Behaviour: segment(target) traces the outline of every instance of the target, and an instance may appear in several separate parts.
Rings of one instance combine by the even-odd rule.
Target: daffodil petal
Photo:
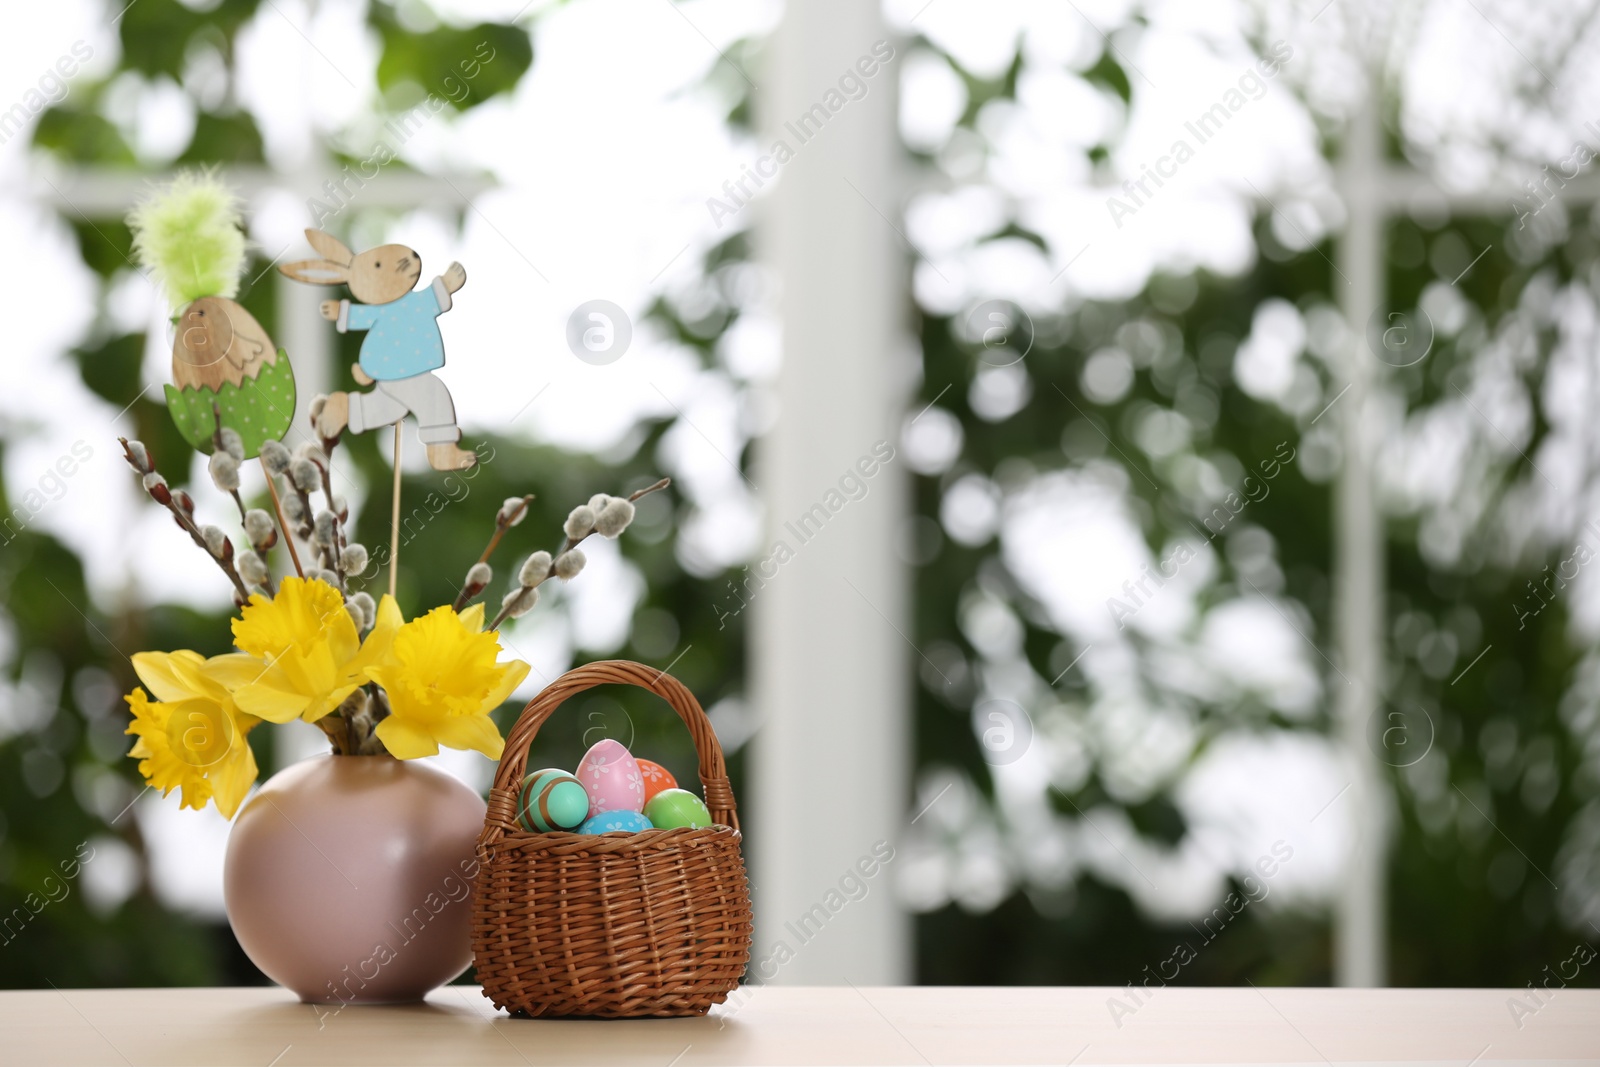
[[[396,664],[383,664],[372,667],[367,671],[370,680],[386,691],[392,692],[398,685],[399,679],[394,674]]]
[[[305,721],[313,723],[339,707],[347,697],[360,686],[356,684],[350,684],[330,691],[325,698],[308,704],[302,714]]]
[[[498,759],[504,750],[504,741],[492,720],[486,715],[452,716],[437,723],[434,732],[435,741],[446,747],[463,750],[476,750],[493,759]]]
[[[240,653],[232,653],[212,657],[206,661],[200,672],[208,679],[229,691],[260,681],[272,671],[271,667],[255,657]]]
[[[265,682],[257,682],[234,690],[233,698],[239,710],[248,715],[274,723],[285,723],[300,717],[312,703],[312,698],[293,690],[278,688]]]
[[[318,645],[301,662],[305,672],[308,691],[324,692],[336,685],[343,675],[341,668],[346,660],[336,658],[332,645]]]
[[[193,690],[187,687],[182,678],[182,670],[189,662],[202,660],[199,654],[186,650],[172,653],[148,652],[137,653],[132,658],[134,668],[141,681],[159,701],[178,701],[193,695]]]
[[[387,662],[392,658],[392,651],[395,635],[403,627],[404,622],[397,604],[392,597],[385,595],[380,602],[373,627],[366,637],[352,666],[366,678],[371,681],[371,671],[374,667]]]
[[[378,723],[375,732],[391,755],[399,759],[412,759],[435,755],[439,752],[438,743],[428,732],[399,717],[392,715]]]
[[[397,629],[404,624],[404,619],[397,602],[393,596],[386,594],[380,599],[376,615],[375,628]]]
[[[278,723],[301,717],[314,722],[335,709],[355,689],[368,681],[361,639],[340,592],[322,580],[291,577],[283,579],[274,598],[253,597],[232,625],[236,645],[250,657],[256,657],[267,670],[257,678],[247,678],[243,661],[231,658],[220,664],[207,681],[234,686],[234,699],[241,712]],[[395,623],[378,635],[380,642],[387,641],[398,627],[398,608],[389,598],[382,619]]]
[[[191,780],[186,780],[181,783],[181,799],[180,808],[189,808],[193,810],[203,810],[212,795],[212,790],[209,783],[203,777]],[[170,787],[163,795],[170,793]]]
[[[213,798],[220,813],[228,820],[232,818],[258,776],[259,771],[252,749],[242,733],[236,739],[236,750],[206,775],[212,785]]]
[[[485,611],[482,604],[460,613],[445,605],[398,627],[399,612],[387,598],[360,657],[368,677],[384,689],[391,713],[378,724],[377,736],[395,757],[406,759],[435,754],[440,746],[476,750],[498,759],[505,745],[490,715],[529,674],[529,665],[516,661],[497,663],[501,651],[497,634],[483,631]]]
[[[361,643],[360,635],[348,610],[341,604],[337,617],[327,621],[327,648],[333,660],[339,663],[345,663],[355,658],[359,652]]]
[[[500,683],[492,689],[485,701],[485,713],[498,709],[529,674],[530,668],[529,664],[516,660],[500,665],[505,672]]]

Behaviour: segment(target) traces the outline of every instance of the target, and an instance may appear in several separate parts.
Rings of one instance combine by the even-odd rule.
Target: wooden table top
[[[494,1065],[579,1064],[678,1067],[712,1064],[848,1064],[1413,1063],[1479,1065],[1505,1061],[1600,1065],[1600,990],[1558,990],[1535,1010],[1527,992],[1506,990],[1365,990],[1278,988],[1163,988],[1135,1007],[1126,989],[1038,987],[754,988],[705,1018],[619,1021],[510,1019],[494,1010],[474,986],[440,989],[424,1005],[332,1009],[303,1005],[278,988],[0,991],[0,1063],[34,1065],[249,1065],[255,1067],[322,1065]]]

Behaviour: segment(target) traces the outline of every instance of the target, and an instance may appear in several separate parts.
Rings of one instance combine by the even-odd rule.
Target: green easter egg
[[[528,774],[519,792],[517,821],[525,829],[538,833],[572,829],[577,827],[588,817],[589,801],[587,794],[576,777],[560,769],[545,769]]]
[[[695,827],[704,828],[712,825],[711,817],[705,803],[692,792],[679,788],[670,788],[657,793],[646,806],[645,814],[655,828]]]

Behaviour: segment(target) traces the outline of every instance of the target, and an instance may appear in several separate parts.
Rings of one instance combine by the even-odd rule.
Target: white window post
[[[754,738],[750,835],[757,925],[752,974],[761,983],[882,985],[910,981],[909,922],[894,901],[895,863],[882,864],[872,850],[895,847],[905,817],[910,741],[907,707],[911,629],[907,609],[907,575],[893,542],[907,508],[908,476],[900,459],[871,463],[880,441],[897,450],[905,389],[906,264],[911,256],[901,237],[896,100],[900,47],[864,81],[867,92],[828,115],[828,93],[888,36],[877,4],[851,0],[790,2],[768,47],[769,65],[761,76],[762,152],[781,139],[795,153],[761,207],[758,241],[781,293],[783,356],[777,387],[779,420],[759,445],[755,480],[767,515],[763,557],[781,540],[795,553],[752,599],[752,695],[760,727]],[[841,477],[871,468],[865,496],[818,515],[841,495]],[[839,906],[842,878],[866,881],[866,896]],[[792,127],[809,113],[820,126],[802,143]],[[769,962],[781,941],[794,956],[779,967]]]

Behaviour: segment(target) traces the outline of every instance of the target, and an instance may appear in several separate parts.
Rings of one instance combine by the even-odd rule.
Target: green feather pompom
[[[245,265],[246,249],[237,197],[213,175],[184,173],[135,207],[126,219],[132,232],[134,253],[164,291],[175,311],[206,295],[232,298],[237,293],[240,276]]]

